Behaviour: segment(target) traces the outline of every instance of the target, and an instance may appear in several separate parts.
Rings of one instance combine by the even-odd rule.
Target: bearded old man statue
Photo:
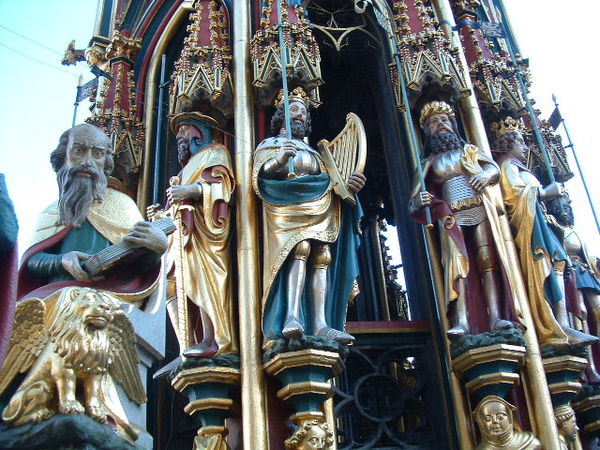
[[[358,224],[361,215],[360,208],[347,205],[334,193],[330,174],[326,171],[321,154],[302,140],[310,134],[309,96],[299,87],[290,94],[290,106],[292,139],[287,141],[282,103],[283,90],[278,98],[280,102],[271,122],[271,130],[274,136],[266,139],[259,144],[255,152],[252,177],[254,189],[263,202],[264,247],[262,308],[263,314],[263,331],[267,342],[284,337],[295,338],[310,336],[333,339],[347,344],[355,339],[344,331],[347,307],[350,298],[357,293],[358,259],[357,250],[359,245]],[[348,178],[348,189],[354,194],[365,185],[365,176],[356,172]],[[293,171],[290,161],[294,159]]]
[[[454,111],[446,102],[434,101],[423,106],[419,122],[425,134],[425,150],[428,156],[422,161],[427,191],[421,192],[420,186],[415,187],[408,209],[419,223],[425,223],[424,208],[430,208],[432,219],[438,221],[441,246],[441,256],[445,280],[445,299],[448,305],[455,302],[453,325],[447,333],[451,339],[474,331],[471,325],[475,322],[484,331],[482,311],[487,307],[489,329],[496,330],[512,327],[513,323],[507,319],[516,320],[513,308],[514,293],[506,269],[508,265],[498,220],[496,207],[486,187],[497,184],[499,177],[499,169],[492,159],[483,154],[476,146],[466,143],[458,134]],[[472,317],[477,311],[480,315],[479,320]],[[480,307],[483,300],[485,307]]]
[[[598,340],[592,336],[573,329],[569,323],[565,294],[564,272],[569,262],[567,252],[558,238],[549,225],[549,220],[542,202],[559,197],[564,193],[564,189],[556,182],[544,187],[526,165],[529,150],[519,130],[519,122],[509,117],[491,127],[498,135],[493,147],[494,157],[501,167],[501,176],[500,183],[516,246],[519,254],[520,264],[524,276],[530,306],[536,327],[536,332],[541,345],[563,346],[568,345],[584,345]]]
[[[136,337],[131,323],[120,306],[125,302],[139,305],[154,291],[158,277],[160,257],[167,248],[167,236],[155,224],[144,222],[136,205],[130,197],[109,186],[107,180],[114,167],[109,138],[97,126],[82,124],[63,132],[58,146],[49,157],[59,185],[59,199],[42,212],[35,230],[31,247],[25,252],[20,269],[15,327],[6,363],[0,374],[0,392],[4,391],[18,373],[28,373],[3,412],[3,420],[14,425],[43,421],[57,414],[85,414],[99,422],[113,422],[128,440],[135,440],[138,434],[129,423],[116,391],[115,381],[122,385],[129,398],[140,404],[147,400],[137,365]],[[121,241],[131,247],[141,249],[141,255],[112,272],[93,276],[85,270],[85,263],[90,256]]]

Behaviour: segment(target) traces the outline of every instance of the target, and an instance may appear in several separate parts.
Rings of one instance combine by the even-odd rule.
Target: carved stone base
[[[520,380],[517,368],[523,364],[525,356],[525,347],[506,344],[498,344],[467,350],[453,360],[453,369],[458,376],[465,381],[465,386],[470,395],[474,394],[480,399],[491,395],[495,395],[503,398]]]
[[[299,351],[280,353],[264,365],[265,371],[269,374],[275,376],[281,381],[283,386],[277,393],[278,397],[292,405],[297,412],[289,418],[298,426],[306,420],[322,420],[323,416],[322,409],[323,402],[333,394],[329,379],[343,371],[344,366],[339,353],[329,351],[312,349],[304,349]]]
[[[587,364],[587,359],[581,357],[570,355],[562,355],[543,359],[544,371],[546,372],[546,376],[554,408],[570,404],[571,400],[577,396],[581,389],[582,385],[579,380]]]
[[[578,422],[583,429],[583,432],[591,437],[595,438],[600,437],[600,385],[588,385],[583,388],[578,397],[573,400],[572,406],[576,413]]]
[[[194,449],[228,450],[225,438],[228,432],[225,426],[225,420],[240,410],[234,399],[234,392],[240,384],[240,370],[232,367],[204,366],[181,370],[172,380],[172,386],[177,390],[187,396],[190,402],[183,408],[187,414],[197,417],[202,425],[194,441]]]

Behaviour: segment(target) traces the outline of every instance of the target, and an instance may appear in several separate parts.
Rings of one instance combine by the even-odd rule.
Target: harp
[[[330,142],[322,138],[317,144],[327,171],[331,177],[334,191],[345,201],[352,205],[356,205],[356,200],[353,194],[348,190],[347,185],[349,177],[356,172],[363,173],[365,165],[367,150],[366,134],[361,120],[355,113],[348,113],[346,117],[346,124],[343,130]]]

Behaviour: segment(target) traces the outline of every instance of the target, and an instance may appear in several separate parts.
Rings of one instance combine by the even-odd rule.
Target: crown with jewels
[[[291,91],[288,97],[290,102],[295,101],[300,101],[304,103],[308,107],[310,104],[310,98],[309,96],[302,87],[298,87]],[[284,91],[285,90],[281,89],[276,99],[274,104],[276,108],[278,108],[283,105],[284,97]]]
[[[521,119],[515,119],[509,116],[504,119],[497,122],[492,123],[491,128],[494,133],[498,136],[511,132],[518,132],[520,133],[523,128],[523,124]]]
[[[451,106],[447,103],[443,101],[433,101],[424,105],[421,111],[420,120],[420,124],[421,128],[425,128],[425,123],[429,117],[435,114],[445,114],[453,118],[455,117],[455,113]]]

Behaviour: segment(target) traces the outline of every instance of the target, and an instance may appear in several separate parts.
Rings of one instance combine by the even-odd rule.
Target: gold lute
[[[348,190],[347,186],[348,180],[352,174],[358,172],[363,173],[366,161],[367,149],[367,144],[366,135],[363,124],[359,117],[353,113],[348,113],[346,117],[346,124],[344,128],[331,142],[323,139],[317,144],[327,171],[331,177],[334,191],[345,201],[356,206],[356,200],[353,194]]]

